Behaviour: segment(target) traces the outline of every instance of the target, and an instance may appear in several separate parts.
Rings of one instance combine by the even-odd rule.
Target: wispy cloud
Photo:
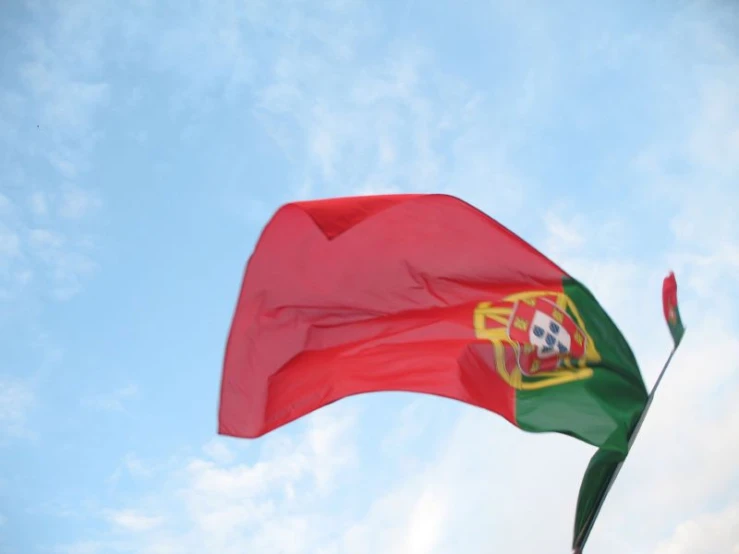
[[[81,541],[70,545],[56,546],[53,551],[62,554],[98,554],[102,552],[111,545],[110,544],[97,541]]]
[[[377,44],[378,55],[360,71],[351,57],[344,59],[334,57],[329,44],[321,57],[299,50],[287,49],[274,61],[273,80],[258,90],[257,114],[276,142],[284,148],[287,156],[305,169],[297,178],[298,184],[310,183],[301,192],[309,195],[366,194],[406,190],[425,191],[451,190],[484,204],[494,195],[510,207],[519,204],[523,179],[506,160],[505,151],[512,146],[513,134],[506,129],[491,132],[486,124],[498,110],[463,80],[438,70],[430,53],[417,44],[392,44]],[[357,48],[366,37],[361,35],[350,43]],[[290,129],[290,140],[284,133]]]
[[[211,548],[226,554],[248,551],[269,552],[302,552],[320,547],[323,536],[335,526],[321,503],[326,494],[349,477],[349,470],[356,461],[356,439],[353,411],[342,406],[334,406],[308,417],[304,431],[293,438],[284,433],[265,441],[253,461],[246,462],[221,444],[211,441],[204,445],[208,458],[199,457],[180,462],[178,466],[170,468],[164,478],[154,480],[140,507],[132,505],[124,510],[106,510],[104,516],[111,525],[110,533],[95,544],[103,550],[121,542],[120,532],[125,531],[139,535],[126,537],[124,550],[145,552],[168,551],[181,553],[198,552]]]
[[[91,196],[74,187],[62,187],[62,193],[58,199],[54,193],[33,192],[23,203],[6,200],[5,216],[0,224],[0,291],[6,299],[10,300],[22,294],[34,280],[41,294],[61,300],[69,299],[80,291],[83,284],[97,269],[97,265],[93,260],[94,244],[88,236],[59,223],[59,219],[79,220],[99,206],[99,202]],[[52,215],[50,210],[55,210],[59,215]]]
[[[123,531],[127,531],[136,533],[149,531],[159,526],[163,523],[163,518],[156,516],[147,515],[138,511],[137,510],[124,510],[110,511],[107,515],[107,519],[117,528]]]
[[[24,254],[22,248],[22,242],[20,230],[15,223],[16,219],[16,212],[15,205],[5,196],[0,193],[0,238],[0,301],[13,299],[15,292],[26,284],[26,274],[30,270],[23,265]]]
[[[139,394],[138,385],[130,384],[110,392],[103,392],[83,397],[81,401],[82,405],[96,410],[112,412],[125,412],[127,403]]]
[[[731,40],[721,30],[721,16],[736,21],[736,15],[718,9],[710,15],[692,5],[677,17],[663,39],[671,60],[681,59],[680,72],[688,68],[695,77],[675,83],[677,68],[663,71],[670,76],[661,105],[656,107],[662,124],[657,127],[652,138],[632,159],[638,180],[635,184],[635,196],[645,188],[655,193],[655,199],[670,209],[674,244],[673,260],[688,271],[688,278],[694,280],[691,269],[698,257],[711,262],[712,281],[702,281],[702,292],[708,292],[724,278],[736,282],[736,254],[732,249],[739,241],[739,226],[734,215],[734,208],[739,202],[739,192],[734,185],[739,174],[739,56]],[[700,269],[706,279],[709,275],[708,267]],[[675,118],[674,113],[682,113],[683,117]]]
[[[109,483],[114,485],[120,483],[118,482],[127,475],[135,479],[139,479],[151,477],[158,468],[151,465],[132,453],[127,453],[120,464],[109,478]]]
[[[90,247],[89,240],[83,237],[76,237],[72,239],[59,232],[44,228],[33,228],[28,231],[28,251],[33,256],[44,271],[46,278],[46,284],[52,297],[61,300],[66,300],[72,297],[80,291],[84,280],[96,271],[97,265],[91,258],[89,254]]]
[[[0,294],[6,302],[23,296],[28,292],[65,301],[77,294],[94,269],[90,236],[80,225],[102,205],[101,199],[86,180],[98,134],[95,127],[96,119],[110,99],[110,87],[95,74],[100,67],[96,54],[104,37],[92,31],[103,15],[90,6],[66,3],[63,8],[37,12],[32,2],[23,8],[36,20],[33,26],[8,23],[18,47],[9,54],[8,70],[15,78],[0,86],[0,144],[6,153],[0,161],[0,182],[4,183],[0,235]]]
[[[130,474],[135,477],[145,477],[151,475],[152,471],[148,465],[136,456],[132,454],[127,454],[124,460],[125,467]]]
[[[228,553],[239,543],[246,549],[250,543],[257,550],[277,550],[300,551],[312,542],[320,529],[311,529],[312,521],[316,523],[322,519],[320,514],[311,515],[304,508],[318,500],[317,495],[336,485],[336,478],[347,470],[355,461],[355,440],[353,436],[353,416],[339,406],[310,418],[306,432],[296,443],[284,436],[263,447],[263,457],[254,464],[239,464],[228,467],[219,466],[212,462],[194,461],[187,466],[188,485],[183,491],[190,517],[201,534],[197,540],[217,540]],[[280,528],[291,531],[286,535],[278,532]],[[284,542],[289,539],[291,547]]]
[[[735,553],[739,551],[739,539],[736,532],[739,527],[739,504],[734,503],[721,512],[708,513],[687,521],[679,525],[672,536],[657,547],[655,554],[689,554],[695,552]]]
[[[74,220],[78,220],[95,211],[100,207],[101,203],[98,197],[91,192],[72,184],[65,184],[61,190],[61,197],[59,205],[59,214],[62,218]]]
[[[49,210],[49,203],[46,192],[40,191],[35,191],[30,195],[29,204],[32,215],[38,218],[46,216]]]
[[[212,460],[216,463],[222,465],[227,465],[234,461],[235,455],[222,440],[218,438],[214,438],[203,446],[203,452]]]
[[[28,381],[6,376],[0,376],[0,445],[4,438],[29,436],[31,432],[27,425],[28,414],[36,404],[36,393]]]

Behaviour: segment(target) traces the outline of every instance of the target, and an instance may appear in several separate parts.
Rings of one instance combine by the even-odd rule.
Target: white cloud
[[[320,551],[323,538],[336,527],[336,520],[328,515],[322,499],[339,483],[351,477],[348,471],[356,460],[354,419],[352,410],[334,405],[306,418],[304,431],[293,438],[288,433],[278,433],[261,441],[259,456],[247,463],[232,453],[223,460],[224,450],[210,440],[203,448],[211,458],[214,452],[220,460],[193,458],[174,467],[154,469],[157,479],[153,479],[148,493],[139,506],[131,505],[126,509],[105,511],[105,518],[112,524],[111,533],[94,543],[82,541],[62,548],[72,549],[91,544],[103,551],[119,549],[140,552],[174,552],[182,554],[210,551],[232,554],[246,551],[299,553]],[[121,530],[137,534],[122,539]]]
[[[567,438],[548,436],[527,436],[495,416],[478,410],[465,409],[450,434],[445,437],[436,454],[426,461],[422,469],[406,472],[398,477],[396,486],[378,496],[366,515],[340,535],[333,547],[334,552],[370,553],[379,551],[400,554],[411,549],[425,554],[461,551],[481,554],[489,551],[491,543],[504,550],[547,552],[567,551],[572,514],[571,509],[577,489],[578,479],[586,461],[586,449]],[[536,525],[536,533],[522,534],[521,525]]]
[[[739,554],[739,504],[734,503],[720,513],[708,513],[682,523],[676,528],[672,537],[657,546],[655,554],[690,554],[698,552],[721,554]]]
[[[301,537],[306,540],[319,529],[310,530],[311,505],[317,507],[318,498],[336,485],[338,477],[349,469],[355,461],[355,440],[352,414],[342,407],[338,406],[317,412],[309,418],[307,429],[298,442],[278,437],[264,445],[262,459],[252,465],[240,464],[227,469],[199,463],[189,465],[190,484],[185,493],[193,520],[205,531],[224,538],[235,533],[248,542],[250,536],[258,550],[302,552],[310,545],[301,544]],[[243,526],[257,524],[250,529]]]
[[[273,487],[298,482],[310,477],[316,490],[323,491],[329,488],[336,473],[352,463],[355,459],[352,440],[345,442],[352,427],[353,418],[344,411],[331,410],[330,414],[323,411],[314,414],[309,428],[298,445],[287,439],[279,440],[266,444],[267,460],[252,464],[239,464],[228,468],[213,461],[197,459],[189,463],[186,468],[191,484],[187,494],[198,505],[199,501],[215,496],[220,499],[253,498],[268,493]],[[205,447],[212,451],[212,442]]]
[[[739,340],[725,330],[727,320],[708,317],[691,321],[691,327],[679,354],[662,384],[653,409],[643,427],[638,444],[634,448],[635,467],[640,473],[638,479],[648,482],[647,491],[640,487],[642,493],[650,492],[652,509],[659,509],[663,518],[673,518],[676,522],[684,514],[714,498],[719,498],[729,484],[738,477],[739,447],[731,437],[739,436],[739,418],[734,407],[739,394],[739,385],[734,377],[739,373]],[[670,465],[669,469],[654,463],[656,456]],[[623,489],[637,495],[640,490],[627,485]],[[709,373],[703,373],[702,368],[710,368]]]
[[[311,457],[316,461],[311,466],[311,472],[315,480],[317,488],[320,492],[327,492],[336,484],[332,481],[338,472],[356,462],[356,455],[353,442],[344,442],[354,427],[354,415],[348,411],[341,412],[324,410],[315,414],[313,424],[307,434],[305,448],[311,453]]]
[[[120,510],[118,511],[112,511],[107,514],[107,519],[116,527],[124,531],[128,531],[136,533],[149,531],[161,525],[164,520],[160,517],[152,516],[144,514],[135,510]]]
[[[203,446],[203,452],[216,463],[223,465],[229,465],[235,458],[234,454],[223,441],[222,439],[214,438]]]
[[[436,550],[439,544],[444,521],[447,519],[449,506],[445,499],[439,498],[432,489],[425,490],[414,504],[411,512],[403,551],[412,554],[430,554]]]

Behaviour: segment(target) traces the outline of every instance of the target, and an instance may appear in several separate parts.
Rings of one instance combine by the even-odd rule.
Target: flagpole
[[[588,521],[578,538],[579,545],[573,550],[573,554],[582,554],[585,545],[603,504],[625,461],[625,459],[618,464],[607,485],[604,493],[600,498],[591,518]],[[639,432],[653,401],[655,394],[660,383],[667,370],[680,343],[678,341],[673,347],[649,395],[643,411],[637,422],[633,432],[630,437],[628,443],[627,456]]]

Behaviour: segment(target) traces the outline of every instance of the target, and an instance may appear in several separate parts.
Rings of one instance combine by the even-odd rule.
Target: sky
[[[569,553],[578,486],[594,448],[567,436],[523,432],[494,414],[443,399],[397,392],[348,398],[254,441],[216,435],[218,395],[224,346],[245,265],[262,227],[281,204],[297,199],[398,192],[440,192],[456,195],[485,211],[538,248],[590,288],[630,341],[649,387],[672,347],[660,306],[662,278],[675,270],[686,335],[588,542],[587,553],[739,554],[739,222],[739,6],[728,1],[493,1],[231,0],[5,1],[0,8],[0,550],[3,554],[236,553],[332,554]]]

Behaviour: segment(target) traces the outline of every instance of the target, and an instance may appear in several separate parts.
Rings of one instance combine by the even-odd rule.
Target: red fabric
[[[677,297],[677,285],[675,276],[673,272],[672,272],[663,280],[663,308],[664,316],[668,324],[674,324],[676,321]]]
[[[283,206],[266,226],[248,264],[226,348],[219,413],[219,434],[255,438],[345,396],[376,391],[405,391],[440,395],[494,411],[515,424],[515,394],[493,369],[491,343],[476,339],[472,323],[474,310],[480,301],[496,301],[506,294],[524,289],[561,290],[563,271],[521,239],[478,210],[456,198],[443,195],[394,195],[299,202]]]

